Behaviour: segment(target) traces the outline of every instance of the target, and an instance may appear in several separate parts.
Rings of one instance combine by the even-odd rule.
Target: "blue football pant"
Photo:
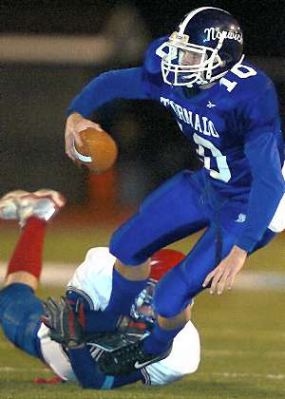
[[[40,343],[37,335],[40,325],[40,317],[43,313],[43,307],[41,301],[36,297],[32,288],[24,284],[16,283],[3,288],[0,292],[0,324],[5,335],[10,342],[27,353],[38,358],[42,359],[40,348]]]
[[[193,297],[203,290],[202,283],[209,272],[213,270],[224,257],[228,254],[242,232],[243,223],[240,223],[239,215],[246,212],[246,200],[240,201],[223,197],[211,187],[202,170],[196,173],[185,171],[179,173],[156,190],[145,200],[137,213],[113,234],[110,245],[111,253],[127,265],[137,265],[143,263],[155,252],[161,248],[204,228],[207,230],[182,262],[168,273],[158,284],[155,295],[155,305],[157,313],[165,317],[171,317],[176,315],[192,302]],[[265,246],[275,235],[268,229],[263,237],[255,249]]]

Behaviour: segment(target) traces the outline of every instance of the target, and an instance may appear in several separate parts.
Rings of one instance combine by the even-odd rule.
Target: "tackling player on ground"
[[[84,261],[76,270],[66,289],[66,298],[59,303],[51,299],[44,303],[34,295],[39,283],[42,266],[42,252],[47,224],[64,204],[65,200],[60,194],[52,190],[41,190],[31,193],[19,190],[10,193],[0,199],[0,219],[17,220],[22,228],[20,236],[8,265],[4,286],[0,293],[0,324],[6,337],[23,351],[38,358],[49,366],[61,380],[80,383],[83,388],[104,389],[111,389],[138,381],[148,385],[160,385],[170,383],[196,371],[200,360],[200,350],[199,333],[190,321],[175,339],[173,348],[166,359],[135,371],[125,376],[112,377],[107,375],[100,370],[96,361],[106,349],[111,356],[112,351],[144,337],[153,325],[154,319],[152,304],[153,293],[156,283],[164,273],[185,257],[182,253],[172,250],[161,250],[152,257],[151,265],[152,271],[146,287],[132,304],[131,313],[126,317],[120,318],[112,333],[92,335],[94,323],[97,329],[104,330],[104,319],[111,315],[101,312],[108,306],[112,285],[112,271],[116,258],[110,254],[108,248],[94,248],[89,250]]]
[[[120,365],[128,359],[130,372],[138,358],[144,364],[164,357],[174,338],[189,318],[185,310],[194,297],[208,286],[211,293],[221,294],[226,289],[231,289],[237,274],[243,267],[248,255],[269,243],[276,233],[285,228],[285,213],[284,178],[282,174],[284,159],[284,146],[281,132],[277,98],[274,86],[268,76],[245,59],[243,53],[243,35],[239,24],[229,12],[215,7],[201,7],[190,12],[181,22],[176,31],[153,42],[147,49],[143,66],[107,72],[92,80],[70,104],[66,126],[66,152],[74,160],[72,140],[79,142],[78,132],[86,127],[94,125],[90,118],[93,112],[102,105],[117,98],[154,100],[159,102],[172,113],[181,131],[195,147],[203,166],[200,171],[193,173],[187,169],[179,173],[160,187],[145,200],[137,213],[113,234],[110,244],[110,251],[117,259],[113,275],[113,287],[110,302],[107,310],[119,315],[119,311],[127,312],[134,297],[144,286],[149,273],[149,258],[154,252],[167,245],[204,228],[205,232],[184,260],[161,280],[155,294],[155,309],[158,315],[156,326],[144,341],[134,345],[131,355],[118,350],[116,360],[105,357],[104,367],[106,372],[115,374],[121,371]]]

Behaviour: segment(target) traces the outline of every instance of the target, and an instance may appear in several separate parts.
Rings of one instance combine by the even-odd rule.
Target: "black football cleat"
[[[161,360],[168,356],[171,350],[171,347],[166,351],[160,354],[152,354],[144,352],[143,344],[144,340],[141,340],[136,343],[125,346],[124,347],[112,352],[104,352],[98,360],[98,364],[101,371],[105,374],[116,376],[129,374],[134,371],[145,367],[153,363]]]

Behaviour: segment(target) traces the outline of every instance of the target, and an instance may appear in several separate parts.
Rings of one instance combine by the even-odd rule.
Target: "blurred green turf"
[[[76,264],[84,258],[84,255],[88,248],[96,246],[108,245],[109,239],[115,227],[108,227],[100,225],[95,227],[77,225],[72,228],[64,227],[60,227],[56,224],[49,226],[46,240],[44,258],[47,261],[55,261],[72,263]],[[247,263],[247,268],[255,270],[264,270],[285,271],[285,234],[283,233],[277,237],[265,248],[259,251],[250,258]],[[0,260],[7,260],[10,254],[18,235],[17,227],[3,225],[0,225]],[[189,251],[199,236],[199,234],[197,234],[173,244],[171,247],[182,250],[185,254]]]
[[[82,391],[79,387],[66,384],[58,386],[39,386],[32,383],[33,377],[46,377],[52,374],[38,361],[32,359],[15,349],[0,336],[0,399],[65,399],[70,398],[87,399],[91,398],[128,399],[145,399],[149,398],[172,399],[278,399],[285,398],[285,340],[284,293],[271,291],[266,293],[258,292],[251,293],[238,291],[226,294],[220,297],[214,297],[204,292],[197,300],[194,309],[194,320],[200,331],[202,346],[202,359],[200,368],[197,373],[169,386],[161,387],[145,388],[139,383],[116,391],[106,392]],[[58,294],[57,290],[50,290],[41,293],[44,297],[48,294]]]
[[[0,336],[0,399],[42,399],[63,399],[75,396],[80,399],[96,398],[123,399],[163,398],[212,399],[278,399],[285,398],[285,341],[284,292],[266,291],[266,295],[260,291],[252,292],[235,291],[218,297],[213,297],[206,293],[197,298],[194,310],[194,319],[201,333],[202,345],[202,360],[200,369],[196,374],[170,386],[159,388],[145,388],[138,384],[112,392],[101,392],[83,391],[78,387],[66,384],[59,386],[37,386],[32,383],[34,376],[47,376],[51,374],[40,362],[22,354]],[[49,227],[45,250],[45,260],[77,264],[84,256],[87,249],[93,246],[106,245],[113,229],[102,226],[92,227],[77,226],[72,229],[55,225]],[[247,269],[284,271],[285,261],[285,237],[283,233],[266,248],[253,255],[247,264]],[[0,260],[7,260],[17,237],[17,230],[10,225],[6,228],[2,225],[0,229]],[[188,252],[197,236],[177,242],[174,247]],[[50,290],[39,293],[44,297],[49,294],[59,294],[59,290]]]

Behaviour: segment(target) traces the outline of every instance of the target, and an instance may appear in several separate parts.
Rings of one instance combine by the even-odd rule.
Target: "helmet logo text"
[[[204,33],[206,34],[206,38],[205,41],[209,41],[216,40],[221,38],[222,32],[225,36],[225,39],[235,40],[241,43],[243,42],[243,38],[241,33],[230,31],[220,31],[220,29],[219,28],[211,27],[212,28],[208,28],[204,29]]]

